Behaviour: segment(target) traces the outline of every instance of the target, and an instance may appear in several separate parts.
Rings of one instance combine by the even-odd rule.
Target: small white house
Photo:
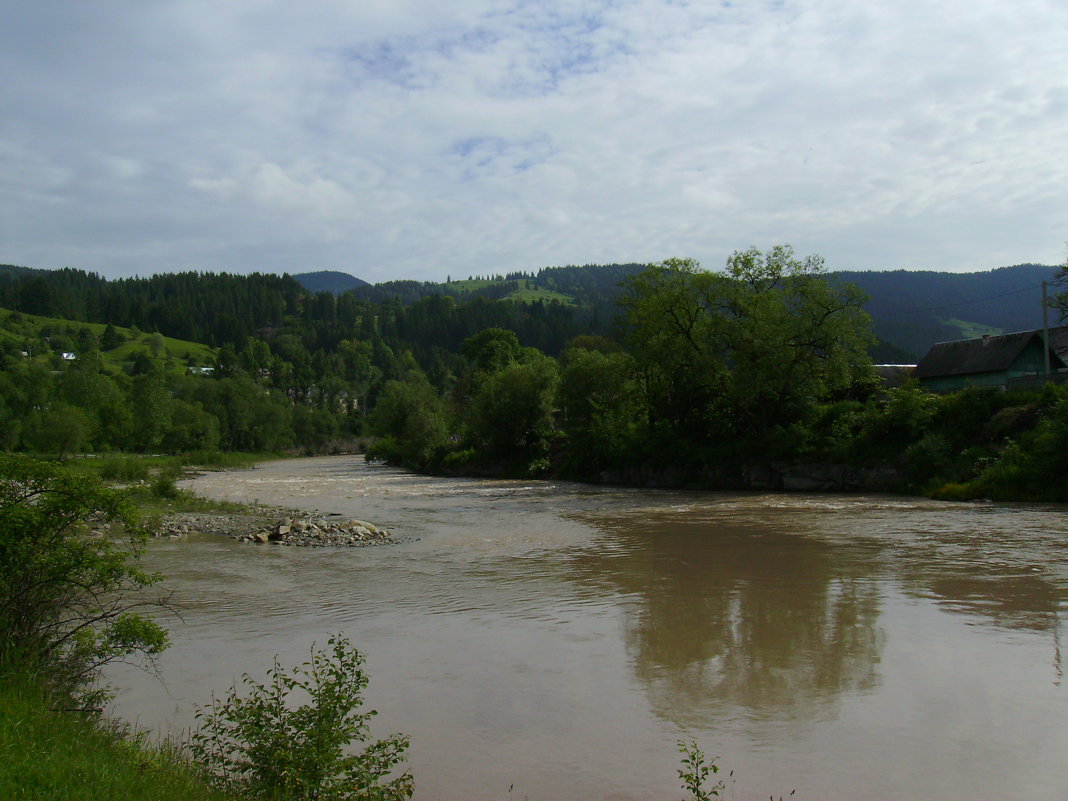
[[[61,352],[61,358],[65,361],[72,361],[77,359],[76,354],[73,352]]]

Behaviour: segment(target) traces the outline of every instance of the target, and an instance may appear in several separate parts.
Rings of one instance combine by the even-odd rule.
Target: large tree
[[[700,445],[716,442],[744,443],[768,453],[789,427],[804,420],[817,402],[847,391],[871,371],[866,349],[871,340],[868,317],[861,308],[866,298],[854,286],[833,284],[826,276],[819,256],[797,259],[791,247],[783,245],[764,253],[754,248],[732,254],[723,273],[707,272],[691,259],[671,259],[651,266],[628,282],[624,304],[630,347],[636,358],[647,399],[652,429],[670,438]]]
[[[404,379],[387,381],[370,418],[370,432],[381,439],[371,453],[422,470],[430,465],[447,440],[448,426],[444,403],[422,373],[412,369]]]
[[[643,400],[635,377],[635,361],[630,355],[619,351],[609,352],[583,347],[576,340],[565,353],[559,393],[571,465],[574,470],[583,475],[590,475],[607,468],[617,468],[635,460],[640,441],[640,422],[644,416]]]

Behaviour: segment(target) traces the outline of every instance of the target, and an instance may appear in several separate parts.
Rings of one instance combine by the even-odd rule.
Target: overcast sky
[[[1068,234],[1068,3],[1060,0],[801,0],[715,2],[654,0],[307,0],[0,0],[0,262],[39,267],[75,266],[111,277],[188,269],[240,272],[339,269],[372,282],[401,278],[436,280],[569,264],[652,261],[687,255],[716,270],[734,249],[791,242],[800,254],[822,253],[831,269],[895,268],[977,270],[1024,262],[1062,263]]]

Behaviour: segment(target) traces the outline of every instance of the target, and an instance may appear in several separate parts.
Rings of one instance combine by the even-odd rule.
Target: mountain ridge
[[[1041,288],[1044,280],[1056,289],[1061,267],[1028,263],[966,273],[956,273],[933,270],[845,270],[826,273],[831,280],[855,284],[870,297],[864,307],[873,319],[873,330],[880,343],[871,350],[876,362],[908,363],[917,361],[936,342],[1039,328],[1042,324]],[[636,262],[619,264],[546,267],[534,272],[516,272],[441,282],[394,280],[373,284],[338,270],[323,270],[272,278],[275,282],[292,280],[293,295],[286,304],[297,304],[300,290],[311,294],[330,293],[340,297],[350,292],[358,299],[375,303],[397,303],[407,307],[429,297],[450,295],[462,302],[505,300],[520,304],[558,304],[583,308],[604,326],[617,314],[621,283],[645,268]],[[52,294],[62,295],[72,283],[108,284],[107,279],[73,270],[49,270],[0,264],[0,286],[7,286],[8,305],[40,313]],[[153,302],[162,303],[175,282],[211,280],[211,275],[181,274],[166,280],[168,287],[160,287]],[[236,275],[219,282],[216,291],[238,291],[237,302],[246,295]],[[115,283],[124,283],[132,279],[116,279]],[[1051,316],[1051,323],[1059,321],[1059,316]]]

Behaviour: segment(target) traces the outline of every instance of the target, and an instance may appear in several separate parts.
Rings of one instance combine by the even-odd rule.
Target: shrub
[[[718,773],[719,768],[714,759],[706,760],[705,756],[695,741],[688,742],[679,741],[678,748],[683,757],[678,772],[683,788],[689,792],[693,801],[708,801],[712,798],[718,798],[724,786],[723,782],[719,781],[709,787],[707,783],[709,775]]]
[[[446,452],[442,461],[442,469],[446,471],[452,469],[461,469],[473,462],[476,455],[474,448],[464,448],[466,449],[451,450]]]
[[[928,493],[930,497],[937,500],[954,501],[962,501],[973,500],[979,496],[974,484],[949,482]]]
[[[986,440],[993,442],[999,442],[1011,437],[1017,437],[1033,429],[1039,420],[1040,408],[1038,403],[1030,403],[1025,405],[1011,406],[1002,409],[990,417],[983,429],[983,435]]]
[[[951,450],[959,451],[969,443],[984,440],[984,429],[989,420],[1012,401],[1016,396],[990,388],[969,387],[941,397],[931,420],[931,427],[947,438]]]
[[[236,684],[222,701],[217,699],[196,714],[203,727],[192,736],[192,752],[205,766],[213,783],[226,792],[249,798],[292,801],[312,799],[319,801],[400,801],[411,797],[415,787],[409,772],[390,779],[391,772],[402,762],[409,740],[398,733],[373,743],[357,754],[346,754],[344,750],[352,741],[364,742],[369,735],[368,721],[376,711],[360,712],[363,691],[368,682],[362,656],[341,634],[330,637],[326,651],[311,649],[310,660],[290,671],[283,670],[276,659],[264,685],[245,674],[241,681],[248,694],[239,696]],[[290,704],[294,693],[308,700],[297,707]]]
[[[910,445],[905,450],[908,478],[913,487],[921,487],[930,483],[940,476],[953,477],[953,457],[948,439],[940,433],[928,432]]]
[[[1062,502],[1068,500],[1068,489],[1059,478],[1068,472],[1068,396],[1058,389],[1054,392],[1043,392],[1043,397],[1051,400],[1044,418],[1040,420],[1033,430],[1024,434],[1018,442],[1009,441],[997,459],[989,463],[974,484],[978,494],[996,500],[1026,500]]]
[[[26,671],[47,677],[54,690],[86,696],[91,702],[100,700],[104,692],[88,690],[103,664],[140,654],[151,659],[167,646],[165,631],[136,611],[159,600],[146,597],[145,590],[159,579],[140,570],[136,563],[146,535],[124,497],[102,486],[99,479],[53,464],[9,454],[0,456],[0,671]],[[113,525],[123,536],[90,536],[85,524]]]
[[[156,476],[151,485],[151,492],[154,497],[162,499],[172,500],[178,498],[180,493],[175,484],[175,477],[165,472],[164,472]]]
[[[149,479],[149,470],[147,464],[142,460],[132,456],[127,457],[113,457],[104,459],[101,466],[100,474],[103,480],[133,482]]]

